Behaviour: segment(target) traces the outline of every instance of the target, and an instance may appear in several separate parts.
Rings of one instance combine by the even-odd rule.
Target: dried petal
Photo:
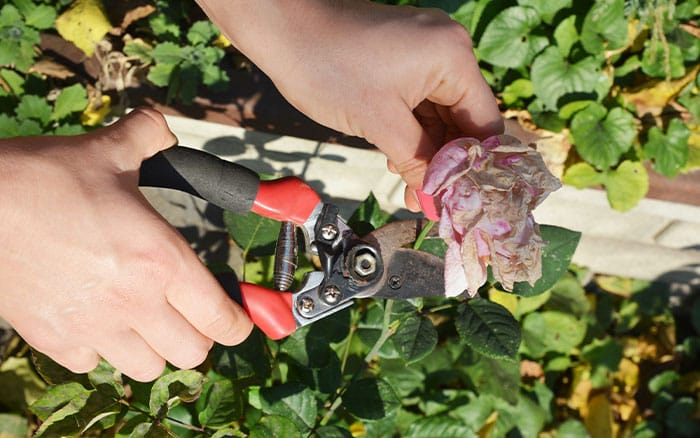
[[[523,144],[513,136],[499,135],[480,141],[473,138],[462,138],[449,142],[436,154],[429,166],[425,177],[423,191],[437,199],[441,206],[439,234],[449,244],[445,260],[445,278],[446,296],[456,296],[467,290],[472,297],[486,281],[487,266],[491,265],[494,276],[506,290],[512,290],[515,282],[526,281],[533,285],[541,276],[541,249],[544,244],[531,212],[550,193],[560,187],[560,183],[547,169],[542,158],[531,146]]]

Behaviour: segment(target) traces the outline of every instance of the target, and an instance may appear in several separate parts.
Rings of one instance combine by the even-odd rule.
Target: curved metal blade
[[[390,223],[361,238],[379,250],[384,268],[381,276],[377,281],[371,292],[363,295],[382,298],[399,299],[444,295],[444,261],[436,255],[406,247],[413,244],[427,223],[423,218],[413,220],[404,220]],[[437,231],[434,227],[427,235],[431,237],[437,237]]]

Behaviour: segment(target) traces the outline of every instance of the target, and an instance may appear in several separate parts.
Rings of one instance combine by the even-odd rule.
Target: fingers
[[[105,360],[122,373],[137,381],[144,382],[148,382],[154,380],[160,376],[165,368],[166,360],[153,350],[139,334],[132,330],[126,329],[115,333],[109,337],[102,339],[98,345],[98,352]]]
[[[96,351],[87,347],[74,347],[52,353],[45,353],[48,355],[56,362],[74,373],[79,374],[90,372],[98,365],[100,358]]]
[[[118,163],[126,170],[130,170],[138,168],[143,160],[152,156],[161,151],[177,144],[177,138],[170,130],[163,115],[154,109],[143,107],[139,107],[120,119],[115,123],[100,130],[95,131],[88,135],[98,137],[101,141],[102,153],[111,153]]]
[[[186,265],[191,267],[173,282],[174,287],[166,291],[167,300],[183,317],[203,335],[223,345],[236,345],[246,339],[252,330],[253,325],[244,310],[230,299],[212,275],[199,261],[194,254],[190,252],[192,259],[185,261]]]

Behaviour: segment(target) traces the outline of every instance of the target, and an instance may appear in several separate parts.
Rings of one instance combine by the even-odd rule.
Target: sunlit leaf
[[[30,10],[25,13],[25,23],[28,25],[41,30],[47,29],[53,26],[56,18],[56,9],[48,5],[44,5],[38,4]]]
[[[514,6],[504,10],[489,22],[479,42],[478,52],[482,60],[498,66],[517,68],[527,65],[538,52],[545,48],[548,44],[547,37],[535,35],[531,31],[540,24],[540,17],[536,10],[529,7]]]
[[[572,0],[519,0],[518,4],[522,6],[528,6],[534,8],[545,23],[552,24],[553,19],[557,13],[564,9],[571,7],[572,3]]]
[[[382,379],[374,378],[364,378],[352,382],[346,391],[343,396],[343,406],[351,413],[359,418],[374,420],[383,418],[392,414],[400,407],[400,401],[393,389],[387,382]]]
[[[573,165],[566,169],[562,180],[566,184],[572,185],[578,189],[581,189],[598,185],[603,183],[605,176],[603,173],[599,172],[591,165],[585,162],[581,162]]]
[[[584,322],[569,314],[553,311],[529,313],[523,320],[523,345],[527,353],[535,358],[539,358],[548,352],[569,353],[583,341],[586,331],[586,326]]]
[[[557,429],[556,436],[558,438],[579,438],[588,437],[589,435],[584,424],[577,420],[573,419],[568,419],[559,425]]]
[[[7,438],[21,438],[29,436],[29,419],[19,414],[7,413],[0,413],[0,437]]]
[[[190,28],[187,34],[187,39],[192,45],[203,44],[207,44],[219,34],[219,32],[215,25],[210,20],[202,20],[194,23]]]
[[[576,15],[571,15],[558,24],[553,34],[557,46],[562,56],[567,57],[570,53],[571,49],[579,40],[579,35],[576,26]]]
[[[648,133],[648,139],[644,146],[644,151],[647,157],[654,160],[654,169],[661,174],[668,177],[675,177],[687,163],[689,153],[688,142],[691,132],[682,120],[674,118],[670,121],[665,135],[659,128],[655,126],[650,129]]]
[[[271,219],[267,218],[251,212],[245,215],[239,215],[229,212],[224,212],[224,223],[235,243],[247,254],[255,256],[262,256],[274,254],[276,243],[280,228],[280,223]]]
[[[302,434],[292,421],[282,416],[276,415],[270,415],[262,418],[258,423],[254,425],[250,432],[250,438],[271,438],[286,437],[293,438],[297,437],[301,438]]]
[[[605,50],[613,50],[624,46],[627,41],[628,27],[624,9],[625,7],[624,0],[598,0],[592,3],[592,7],[584,19],[581,34],[581,42],[585,50],[592,54],[596,55],[601,53]]]
[[[204,375],[197,371],[193,370],[178,370],[159,377],[154,383],[151,390],[149,405],[150,410],[153,415],[160,416],[165,415],[168,409],[180,401],[190,402],[196,400],[200,395],[204,381]]]
[[[407,433],[407,436],[418,437],[457,437],[464,438],[477,437],[476,433],[463,422],[446,415],[421,418],[417,421],[412,423]]]
[[[613,432],[614,428],[612,407],[608,395],[604,393],[600,393],[591,397],[588,403],[586,415],[584,421],[586,428],[593,437],[614,436]]]
[[[534,88],[531,81],[529,79],[519,78],[506,86],[501,96],[506,105],[511,106],[518,102],[522,99],[526,99],[532,97],[534,93]]]
[[[647,171],[641,162],[625,160],[615,169],[607,172],[604,184],[607,191],[608,200],[612,208],[621,211],[626,211],[632,208],[647,194],[649,186],[649,180]]]
[[[643,53],[641,66],[643,72],[649,76],[661,78],[676,79],[681,77],[686,73],[684,65],[683,53],[677,45],[670,43],[662,43],[658,41],[649,41]]]
[[[597,339],[582,348],[582,357],[588,361],[592,368],[591,377],[592,384],[596,388],[607,386],[611,383],[610,378],[611,374],[617,371],[623,354],[623,345],[610,338],[604,339]]]
[[[373,193],[371,191],[368,196],[358,207],[353,213],[348,220],[349,226],[359,235],[364,235],[384,225],[391,219],[391,215],[383,211],[380,206]]]
[[[499,305],[483,299],[476,299],[460,305],[454,322],[461,340],[480,353],[493,358],[514,360],[520,343],[520,328],[517,322],[508,310]]]
[[[574,115],[571,122],[571,132],[578,152],[586,161],[602,171],[617,164],[621,156],[632,146],[632,142],[636,135],[636,131],[633,116],[623,108],[614,108],[608,112],[602,105],[592,104]]]
[[[59,34],[65,39],[73,43],[85,53],[88,57],[93,55],[96,45],[107,33],[112,27],[106,14],[102,0],[75,0],[68,9],[57,18],[55,22],[56,28]]]
[[[58,121],[74,113],[84,111],[88,103],[87,92],[83,85],[79,84],[75,84],[70,86],[63,88],[55,101],[53,113],[51,117],[52,120]]]

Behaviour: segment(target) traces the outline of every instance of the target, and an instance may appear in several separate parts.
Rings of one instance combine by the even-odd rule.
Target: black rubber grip
[[[221,159],[214,155],[203,151],[182,146],[176,146],[160,152],[141,164],[139,186],[168,188],[188,193],[201,198],[221,208],[239,214],[245,214],[249,212],[257,195],[260,182],[259,177],[254,171],[234,163]]]

